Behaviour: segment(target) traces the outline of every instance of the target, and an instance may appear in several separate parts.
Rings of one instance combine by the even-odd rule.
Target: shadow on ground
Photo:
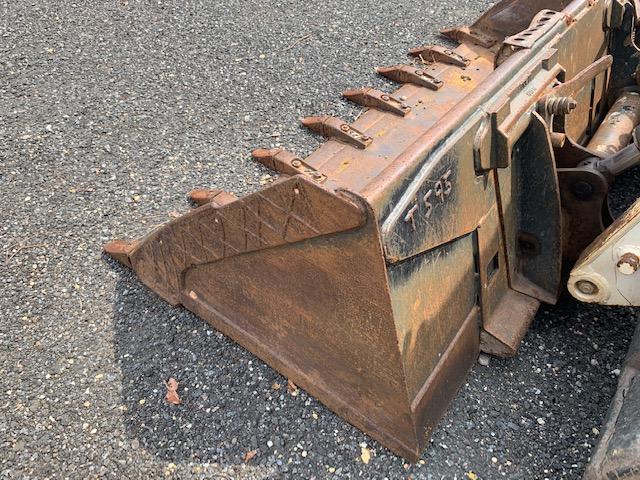
[[[516,358],[508,360],[493,359],[489,368],[476,366],[432,439],[432,446],[422,455],[426,465],[418,464],[407,469],[400,459],[340,419],[302,391],[295,397],[286,391],[286,379],[182,307],[171,307],[141,284],[130,272],[114,264],[119,273],[114,306],[115,354],[123,374],[122,394],[126,429],[134,447],[143,448],[160,459],[171,462],[213,462],[223,465],[241,465],[248,450],[259,451],[252,463],[272,467],[283,473],[305,471],[326,472],[328,468],[339,468],[342,473],[365,471],[402,475],[424,472],[426,477],[474,471],[490,479],[498,470],[509,478],[546,470],[564,478],[578,478],[597,437],[593,430],[601,424],[616,384],[615,368],[619,368],[636,321],[630,309],[612,309],[580,304],[564,295],[558,306],[542,306]],[[170,376],[179,380],[182,405],[176,407],[165,402],[166,381]],[[361,441],[374,450],[374,460],[367,466],[359,461]],[[537,456],[524,471],[519,468],[519,458]]]

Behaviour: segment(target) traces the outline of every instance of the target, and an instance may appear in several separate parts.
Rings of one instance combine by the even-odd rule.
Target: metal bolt
[[[300,167],[302,163],[301,160],[297,159],[295,159],[290,163],[295,167]]]
[[[555,115],[568,114],[577,107],[577,102],[573,98],[569,97],[549,97],[546,103],[546,108],[548,113]]]
[[[579,280],[576,284],[576,288],[582,293],[586,295],[593,295],[597,294],[599,290],[597,286],[592,282],[588,280]]]
[[[390,99],[390,97],[388,95],[384,94],[380,96],[383,101],[389,101]]]
[[[345,132],[348,132],[350,130],[350,126],[346,124],[342,124],[340,127],[341,130]]]
[[[627,252],[622,255],[617,263],[617,268],[619,272],[625,275],[632,275],[637,271],[640,266],[640,259],[637,255]]]

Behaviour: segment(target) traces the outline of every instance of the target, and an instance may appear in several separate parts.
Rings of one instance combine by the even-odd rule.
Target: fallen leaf
[[[167,382],[166,381],[167,391],[166,398],[167,402],[172,403],[170,404],[178,405],[182,403],[177,391],[179,383],[173,378],[169,378]]]
[[[253,459],[256,455],[257,454],[257,450],[253,449],[255,450],[248,451],[244,456],[244,462],[247,463]]]
[[[368,464],[371,458],[371,451],[366,447],[361,447],[361,459],[364,464]]]
[[[467,478],[470,480],[478,480],[478,476],[474,472],[470,471],[466,473]]]
[[[298,387],[290,380],[288,380],[287,383],[287,392],[293,396],[297,396],[298,394]]]
[[[278,382],[274,382],[272,385],[272,389],[277,390],[278,390],[282,387],[281,386]]]

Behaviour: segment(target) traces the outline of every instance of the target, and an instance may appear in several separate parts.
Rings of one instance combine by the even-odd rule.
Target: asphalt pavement
[[[184,309],[171,307],[141,285],[130,272],[101,255],[102,244],[113,238],[138,236],[188,208],[184,194],[194,187],[222,188],[242,196],[271,180],[270,172],[250,160],[249,151],[256,147],[283,146],[304,156],[321,141],[298,126],[300,116],[329,113],[350,119],[360,108],[340,100],[340,91],[366,85],[388,90],[392,85],[375,74],[374,66],[403,62],[408,48],[437,40],[437,29],[470,22],[491,4],[485,1],[345,2],[265,1],[49,0],[45,2],[4,0],[0,8],[0,478],[293,478],[536,479],[579,478],[598,435],[636,319],[632,310],[581,305],[564,296],[558,306],[542,306],[516,358],[475,366],[418,464],[411,466],[301,392],[291,395],[282,376]],[[639,172],[633,172],[615,196],[618,210],[638,195]],[[166,403],[166,379],[177,379],[182,405]],[[363,447],[372,454],[368,464],[362,460]]]

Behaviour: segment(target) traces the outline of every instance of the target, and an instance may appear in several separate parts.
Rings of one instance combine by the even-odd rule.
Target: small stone
[[[509,420],[506,424],[507,427],[514,431],[518,431],[519,430],[519,426],[515,423],[510,421]]]
[[[545,425],[545,423],[546,423],[544,419],[540,417],[541,418],[537,418],[537,423],[540,425]]]
[[[598,364],[598,363],[597,359],[594,358],[590,360],[590,364],[593,366],[597,366]]]
[[[478,363],[483,366],[489,366],[490,362],[490,358],[488,355],[484,354],[480,354],[478,358]]]

